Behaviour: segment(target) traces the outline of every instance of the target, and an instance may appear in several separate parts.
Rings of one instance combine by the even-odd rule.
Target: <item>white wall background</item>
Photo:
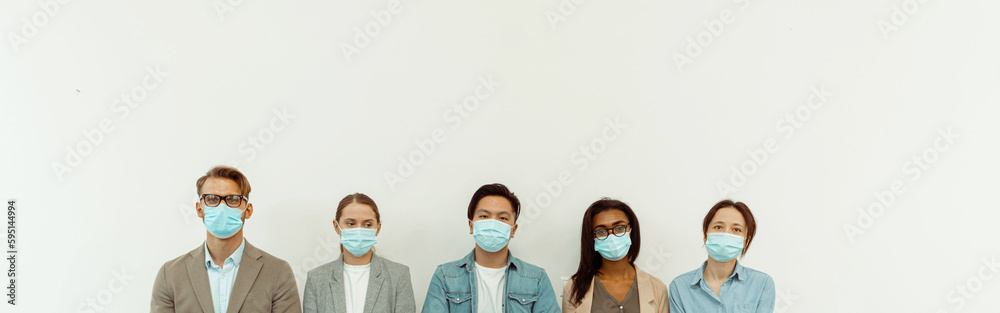
[[[378,201],[384,221],[378,252],[410,267],[419,308],[435,265],[462,257],[473,247],[464,212],[472,193],[482,183],[505,183],[526,202],[518,233],[510,245],[515,255],[547,269],[557,291],[576,268],[580,215],[591,202],[605,195],[629,202],[643,223],[640,265],[665,282],[696,267],[707,257],[701,242],[700,220],[711,205],[725,196],[748,203],[759,219],[758,236],[743,263],[775,277],[779,312],[987,312],[1000,305],[1000,275],[989,263],[998,256],[996,193],[1000,67],[1000,1],[728,1],[485,1],[401,1],[383,25],[370,12],[388,10],[388,1],[151,1],[3,1],[0,17],[0,125],[0,198],[17,200],[19,236],[18,306],[1,305],[3,312],[146,312],[156,271],[164,263],[202,244],[206,232],[194,214],[195,180],[215,164],[235,164],[250,177],[255,213],[244,229],[249,242],[293,264],[301,292],[307,270],[336,258],[327,251],[337,239],[331,224],[336,202],[347,193],[365,192]],[[500,84],[474,103],[459,116],[454,110],[475,93],[483,78]],[[400,158],[416,161],[404,181],[390,187],[385,174],[400,174]],[[610,140],[601,137],[610,120],[626,125]],[[417,146],[436,131],[439,139],[428,154]],[[881,209],[876,196],[895,186],[897,193]],[[723,195],[716,186],[731,183],[736,191]],[[807,105],[815,87],[827,94]],[[345,58],[344,45],[356,45],[357,52]],[[849,237],[844,227],[856,227],[860,233]],[[691,60],[678,66],[678,54]]]

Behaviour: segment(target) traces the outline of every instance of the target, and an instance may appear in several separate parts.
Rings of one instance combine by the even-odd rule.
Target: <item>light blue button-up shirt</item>
[[[669,304],[671,313],[772,313],[775,305],[775,290],[773,280],[770,276],[762,272],[747,268],[737,263],[734,272],[721,286],[719,295],[715,294],[703,278],[707,260],[700,268],[679,276],[672,281],[669,287]]]
[[[245,244],[245,238],[240,246],[225,260],[223,266],[221,267],[214,263],[206,245],[205,246],[206,267],[209,280],[213,304],[216,313],[225,313],[235,281],[241,261]]]

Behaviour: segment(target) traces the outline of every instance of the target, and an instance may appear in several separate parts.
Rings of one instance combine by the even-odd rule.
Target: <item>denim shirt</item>
[[[475,271],[474,251],[464,258],[440,265],[436,269],[431,279],[430,285],[421,312],[426,313],[458,312],[463,313],[473,313],[478,312],[477,305],[478,298]],[[543,269],[519,260],[508,253],[508,265],[505,276],[506,282],[504,290],[505,297],[504,306],[504,312],[509,313],[559,313],[560,311],[553,288],[547,275]]]
[[[681,275],[674,279],[668,288],[670,313],[772,313],[775,306],[775,289],[773,279],[767,274],[741,265],[737,262],[733,273],[720,287],[720,294],[716,295],[710,288],[703,277],[707,260],[700,268]]]

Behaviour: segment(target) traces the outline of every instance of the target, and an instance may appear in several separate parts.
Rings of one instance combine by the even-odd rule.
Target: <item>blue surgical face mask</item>
[[[489,252],[497,252],[507,245],[510,237],[512,226],[503,222],[493,219],[485,219],[473,222],[473,235],[477,244],[483,249]]]
[[[705,245],[710,256],[717,261],[722,262],[727,262],[737,257],[743,250],[744,237],[726,233],[708,233]]]
[[[243,226],[242,216],[244,211],[237,208],[230,207],[224,203],[220,203],[218,206],[214,207],[203,206],[204,216],[204,222],[207,229],[213,236],[222,239],[226,239],[232,236],[240,230]]]
[[[376,236],[377,230],[375,229],[357,227],[355,228],[341,228],[340,243],[348,252],[355,256],[362,256],[369,252],[373,245],[377,243],[377,239]]]
[[[596,251],[600,253],[602,257],[610,261],[617,261],[626,257],[631,245],[630,231],[625,233],[621,237],[611,234],[607,238],[603,239],[595,238],[595,242],[594,246]]]

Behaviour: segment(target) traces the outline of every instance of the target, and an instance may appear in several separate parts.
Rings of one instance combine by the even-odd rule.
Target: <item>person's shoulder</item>
[[[671,281],[670,286],[675,288],[683,285],[688,284],[696,277],[701,276],[701,269],[700,267],[685,273],[681,274],[676,277]]]
[[[461,276],[467,273],[467,269],[463,266],[466,264],[466,258],[461,258],[459,259],[440,264],[436,267],[435,274],[439,273],[442,275],[449,277],[456,277]]]
[[[245,251],[244,252],[244,257],[250,256],[250,257],[254,258],[256,253],[258,255],[257,260],[265,264],[281,264],[288,265],[288,262],[269,253],[253,245],[246,241]]]
[[[640,275],[648,277],[651,283],[656,287],[665,289],[666,287],[662,280],[655,276],[641,269],[637,266],[634,268],[636,268],[638,276]]]
[[[161,270],[167,272],[182,271],[186,271],[186,265],[189,260],[193,258],[193,254],[199,250],[197,249],[204,249],[204,246],[200,246],[194,250],[185,253],[177,257],[166,262],[162,265]]]
[[[747,280],[756,281],[761,281],[767,283],[769,282],[773,284],[773,278],[768,274],[763,272],[749,267],[743,266],[743,270]]]
[[[409,268],[408,266],[391,260],[380,256],[375,257],[380,261],[382,266],[388,271],[394,273],[409,272]]]
[[[464,257],[459,259],[453,260],[446,262],[442,263],[437,267],[461,267],[465,265],[465,258]]]
[[[307,279],[329,279],[332,277],[336,263],[342,261],[339,259],[323,264],[312,269],[307,272]]]
[[[458,259],[446,262],[438,265],[438,268],[458,268],[465,264],[465,260],[465,258]]]
[[[516,271],[519,275],[527,277],[538,277],[545,274],[545,270],[538,266],[527,262],[521,259],[515,257],[513,262],[516,268]]]
[[[574,279],[571,278],[567,280],[563,287],[564,294],[565,293],[570,293],[573,289],[574,283]]]

